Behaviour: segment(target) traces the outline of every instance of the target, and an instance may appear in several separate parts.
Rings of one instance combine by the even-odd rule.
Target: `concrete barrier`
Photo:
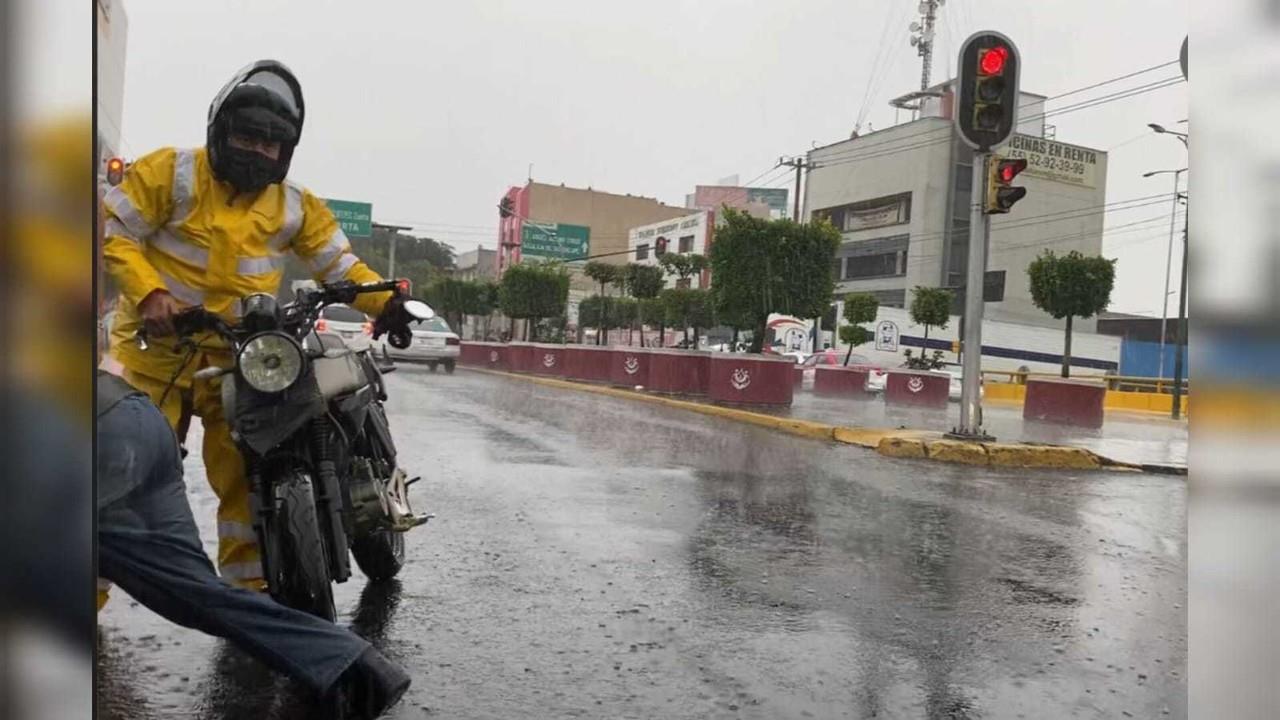
[[[1024,419],[1095,428],[1101,427],[1104,422],[1105,385],[1093,382],[1065,379],[1032,378],[1027,381],[1023,412]]]
[[[507,354],[508,370],[512,372],[521,373],[531,373],[533,365],[534,344],[523,342],[512,342],[507,345]]]
[[[563,347],[564,370],[564,378],[589,382],[606,383],[610,382],[610,374],[613,352],[612,348],[586,345],[567,345]]]
[[[905,369],[892,369],[887,371],[887,375],[884,393],[884,400],[887,404],[913,406],[945,409],[948,404],[951,378],[947,373]]]
[[[651,350],[645,348],[621,347],[614,347],[611,353],[609,380],[613,385],[621,387],[632,388],[639,386],[647,387],[649,383],[649,374]]]
[[[534,374],[555,377],[564,377],[564,352],[565,346],[538,343],[533,345],[531,354],[530,371]]]
[[[750,405],[789,406],[793,400],[795,363],[792,359],[772,357],[764,355],[717,353],[711,357],[708,395],[713,400],[723,403]]]
[[[502,343],[490,342],[463,342],[459,358],[459,365],[474,367],[481,367],[496,370],[508,370],[506,345]]]
[[[666,394],[706,395],[708,391],[711,352],[702,351],[654,349],[649,351],[649,390]]]
[[[869,378],[869,371],[865,369],[839,366],[818,366],[815,372],[814,393],[820,395],[850,397],[856,399],[869,399],[874,395],[865,389]]]

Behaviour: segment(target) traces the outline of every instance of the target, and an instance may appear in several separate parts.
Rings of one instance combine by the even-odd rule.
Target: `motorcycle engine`
[[[376,462],[364,457],[354,457],[352,461],[352,470],[349,487],[353,520],[357,533],[367,532],[377,529],[407,530],[422,522],[413,516],[407,501],[407,477],[399,467],[391,471],[382,460]]]

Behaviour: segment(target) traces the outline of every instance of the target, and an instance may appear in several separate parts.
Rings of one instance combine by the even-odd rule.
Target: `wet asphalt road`
[[[392,423],[406,468],[425,476],[414,488],[416,506],[439,516],[409,536],[409,562],[398,583],[367,588],[358,573],[336,593],[343,621],[409,667],[415,683],[391,718],[1185,718],[1185,479],[1125,473],[1030,473],[891,460],[860,448],[828,445],[693,414],[461,371],[452,377],[403,366],[390,378]],[[99,717],[303,718],[313,710],[299,692],[218,640],[166,624],[117,590],[100,616]],[[188,482],[206,546],[213,550],[213,499],[195,457],[188,458]]]

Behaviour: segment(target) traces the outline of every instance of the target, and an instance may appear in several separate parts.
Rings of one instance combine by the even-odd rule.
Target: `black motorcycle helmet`
[[[300,86],[295,76],[283,63],[273,60],[259,60],[243,68],[221,90],[210,105],[207,122],[207,148],[211,167],[216,178],[229,183],[239,192],[254,193],[271,184],[282,182],[287,175],[294,149],[300,137],[304,118],[304,104]],[[229,137],[234,134],[244,135],[267,141],[280,141],[281,149],[278,159],[272,160],[258,153],[229,147]]]

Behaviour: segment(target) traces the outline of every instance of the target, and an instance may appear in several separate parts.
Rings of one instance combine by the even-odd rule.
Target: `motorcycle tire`
[[[445,370],[447,374],[453,374],[455,370],[455,363],[451,361],[444,364]]]
[[[311,478],[302,470],[294,470],[273,484],[273,513],[266,519],[263,533],[267,565],[270,569],[268,581],[270,594],[278,602],[286,606],[309,613],[331,622],[337,618],[325,545],[316,511],[316,503]]]
[[[403,566],[405,557],[404,533],[387,530],[379,530],[371,534],[357,537],[352,542],[351,551],[359,568],[371,582],[382,582],[396,577]]]

